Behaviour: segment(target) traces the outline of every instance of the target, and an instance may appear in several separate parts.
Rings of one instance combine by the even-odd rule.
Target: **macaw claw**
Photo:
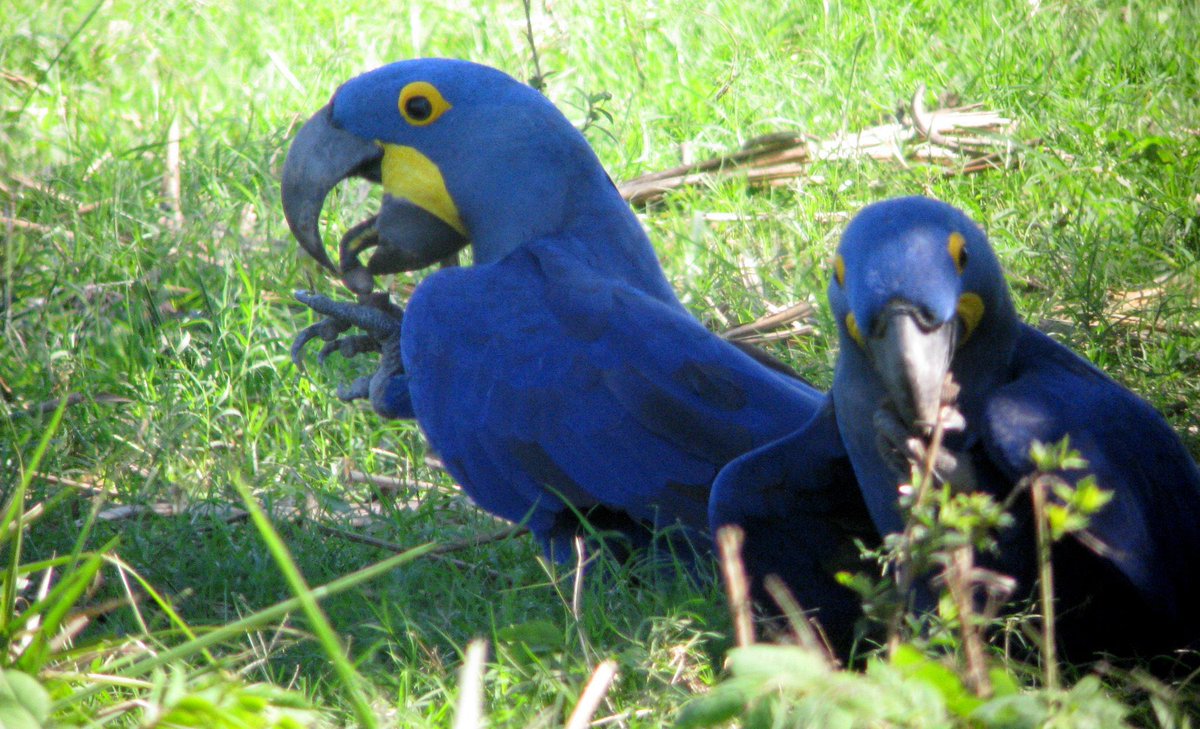
[[[324,364],[329,355],[335,352],[339,353],[342,357],[348,359],[367,352],[379,352],[381,348],[381,343],[367,333],[328,340],[319,352],[317,358],[318,364]],[[325,320],[329,323],[334,320]]]
[[[350,327],[349,323],[333,319],[325,319],[302,330],[296,337],[290,349],[291,360],[299,369],[304,369],[303,350],[309,341],[319,338],[328,343],[326,347],[338,341],[339,335]],[[323,356],[318,356],[319,362],[323,362]],[[322,349],[322,355],[326,354],[324,349]]]
[[[327,318],[302,330],[293,342],[290,352],[293,363],[303,370],[303,350],[310,341],[318,338],[325,342],[318,355],[318,363],[322,364],[330,354],[337,352],[347,359],[366,352],[381,352],[387,344],[398,341],[404,310],[393,303],[384,291],[359,296],[359,302],[334,301],[325,296],[305,291],[296,291],[295,296],[298,301]],[[348,336],[341,335],[353,326],[362,329],[365,333]]]
[[[348,402],[361,399],[371,399],[371,393],[370,388],[374,376],[362,376],[354,380],[349,384],[339,384],[336,393],[338,398],[343,401]]]
[[[403,310],[387,301],[386,294],[380,293],[371,295],[357,303],[333,300],[323,295],[301,290],[294,293],[296,299],[316,312],[345,325],[358,327],[377,339],[381,340],[398,335],[403,315]]]

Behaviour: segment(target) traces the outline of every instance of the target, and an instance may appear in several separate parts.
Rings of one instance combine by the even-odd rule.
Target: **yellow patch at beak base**
[[[964,334],[959,344],[965,343],[982,320],[985,312],[985,306],[981,297],[974,293],[967,292],[961,295],[957,305],[957,312],[964,325]]]
[[[844,321],[848,332],[852,339],[861,347],[865,348],[866,344],[853,312],[849,312],[845,317]]]
[[[396,197],[405,199],[434,215],[465,237],[470,237],[459,215],[457,208],[446,187],[443,176],[435,163],[415,148],[400,145],[382,144],[384,154],[381,166],[382,185],[386,192]]]

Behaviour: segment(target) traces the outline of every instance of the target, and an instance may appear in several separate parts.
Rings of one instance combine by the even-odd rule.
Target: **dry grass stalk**
[[[824,140],[816,140],[794,133],[777,133],[751,139],[739,151],[634,178],[617,185],[623,197],[637,206],[658,201],[666,192],[680,187],[704,184],[719,176],[743,175],[750,184],[779,184],[807,176],[807,169],[814,161],[871,158],[906,165],[911,162],[941,165],[946,175],[966,174],[1007,165],[1011,157],[1013,122],[999,113],[981,109],[977,104],[930,111],[923,106],[924,86],[916,91],[905,119]]]
[[[101,482],[87,481],[82,481],[44,472],[38,472],[34,476],[50,484],[63,486],[75,489],[93,496],[108,495],[114,495],[116,492],[114,488]]]
[[[797,644],[824,658],[825,662],[828,666],[836,666],[838,661],[816,618],[806,615],[803,608],[782,579],[771,573],[764,578],[764,588],[780,608],[792,629]]]
[[[754,629],[752,620],[749,581],[742,558],[742,547],[746,536],[740,527],[733,526],[724,526],[719,529],[716,536],[722,572],[725,579],[727,596],[734,626],[735,646],[742,647],[752,645],[755,641]]]
[[[57,231],[59,233],[69,240],[74,240],[74,233],[70,231],[58,229],[38,223],[8,216],[0,216],[0,225],[8,226],[14,229],[20,229],[48,235]]]
[[[163,180],[163,194],[169,213],[166,223],[169,229],[175,231],[182,229],[184,221],[184,216],[182,208],[182,188],[181,165],[180,132],[178,120],[174,119],[171,123],[166,141],[165,158],[165,168]]]
[[[604,697],[607,693],[617,672],[617,665],[616,661],[609,659],[600,663],[593,672],[577,704],[564,728],[567,729],[585,729],[591,725],[591,720]]]
[[[459,675],[460,679],[459,701],[456,708],[454,729],[476,729],[483,726],[483,696],[482,687],[487,651],[487,642],[482,639],[475,639],[468,644],[464,661]]]

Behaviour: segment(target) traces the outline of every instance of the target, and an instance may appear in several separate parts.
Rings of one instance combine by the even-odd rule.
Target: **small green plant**
[[[1095,674],[1086,676],[1067,689],[1061,688],[1053,642],[1053,600],[1049,542],[1085,531],[1089,520],[1109,499],[1089,475],[1072,482],[1065,474],[1087,467],[1065,438],[1054,445],[1033,444],[1030,454],[1036,469],[1016,487],[1018,493],[1031,488],[1038,523],[1039,565],[1042,582],[1042,688],[1021,688],[1031,670],[988,644],[988,636],[1013,588],[1012,579],[976,566],[975,554],[995,549],[997,531],[1010,524],[1016,493],[1001,503],[984,493],[961,491],[934,478],[931,467],[941,433],[937,429],[925,463],[913,463],[911,488],[902,489],[901,508],[907,519],[905,532],[889,535],[881,548],[869,554],[882,568],[883,580],[866,575],[844,576],[844,582],[861,592],[871,615],[888,627],[887,645],[868,657],[861,671],[838,669],[816,650],[800,647],[742,643],[727,655],[728,678],[706,695],[684,706],[675,726],[690,729],[717,726],[737,718],[745,728],[808,727],[1126,727],[1131,709],[1110,693]],[[928,583],[940,589],[938,616],[915,614],[909,593],[932,573],[938,577]],[[960,663],[946,662],[946,652],[962,655]]]
[[[728,678],[705,695],[684,706],[674,725],[679,729],[723,726],[735,718],[745,729],[894,727],[1000,729],[1091,727],[1107,729],[1126,729],[1129,709],[1107,693],[1096,676],[1087,676],[1068,691],[1023,691],[1012,673],[996,666],[989,671],[993,693],[988,699],[977,697],[960,674],[911,644],[903,644],[890,656],[872,656],[862,671],[832,669],[819,655],[800,647],[759,644],[731,650],[727,658]]]

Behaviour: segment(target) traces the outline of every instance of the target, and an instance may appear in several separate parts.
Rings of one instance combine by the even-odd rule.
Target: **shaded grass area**
[[[502,525],[471,508],[426,458],[418,430],[335,400],[330,388],[361,365],[335,362],[302,378],[286,358],[291,336],[311,318],[289,299],[293,288],[332,288],[289,238],[278,203],[278,173],[290,134],[344,79],[390,60],[420,55],[468,57],[528,79],[535,73],[519,2],[278,4],[267,11],[230,2],[65,4],[18,0],[0,9],[0,443],[0,488],[11,494],[48,422],[29,409],[71,392],[83,396],[64,416],[37,471],[103,489],[106,505],[239,504],[234,484],[243,480],[265,504],[304,508],[304,519],[278,521],[282,536],[309,584],[322,584],[384,555],[313,528],[369,504],[369,518],[352,528],[407,546],[490,532]],[[817,304],[817,333],[776,349],[814,382],[827,385],[836,351],[823,293],[842,214],[887,196],[925,192],[957,204],[986,226],[1006,266],[1023,316],[1050,326],[1082,353],[1162,409],[1196,454],[1200,448],[1200,74],[1193,5],[1051,2],[924,3],[886,8],[864,1],[797,4],[639,2],[534,4],[531,24],[548,95],[581,124],[591,97],[606,111],[585,132],[615,179],[678,164],[681,144],[698,156],[727,151],[760,134],[782,130],[825,137],[885,121],[922,81],[934,97],[983,103],[1019,120],[1016,169],[945,179],[935,170],[868,161],[815,163],[810,179],[763,191],[732,181],[675,193],[643,219],[677,290],[696,314],[715,328],[760,316],[769,306],[807,299]],[[598,660],[617,656],[621,673],[604,709],[631,726],[658,726],[718,675],[730,625],[718,588],[655,573],[636,580],[602,562],[589,578],[581,613],[571,611],[572,569],[542,566],[527,537],[456,552],[454,560],[419,559],[324,606],[377,699],[376,710],[398,725],[448,725],[462,647],[475,635],[494,641],[485,699],[494,725],[560,724]],[[225,623],[292,595],[256,530],[212,515],[140,517],[98,522],[85,536],[89,551],[118,538],[116,553],[170,599],[190,625]],[[293,686],[345,717],[350,707],[317,644],[265,631],[246,637],[251,679]],[[92,507],[86,493],[67,497],[25,534],[25,560],[71,553]],[[90,623],[76,641],[115,640],[141,630],[134,612],[120,609]],[[402,478],[401,492],[387,495],[343,478],[348,467]],[[359,219],[371,193],[350,187],[330,222],[333,231]],[[28,503],[54,498],[66,486],[34,477]],[[109,573],[92,600],[123,594]],[[148,628],[166,631],[168,618],[147,607]]]

